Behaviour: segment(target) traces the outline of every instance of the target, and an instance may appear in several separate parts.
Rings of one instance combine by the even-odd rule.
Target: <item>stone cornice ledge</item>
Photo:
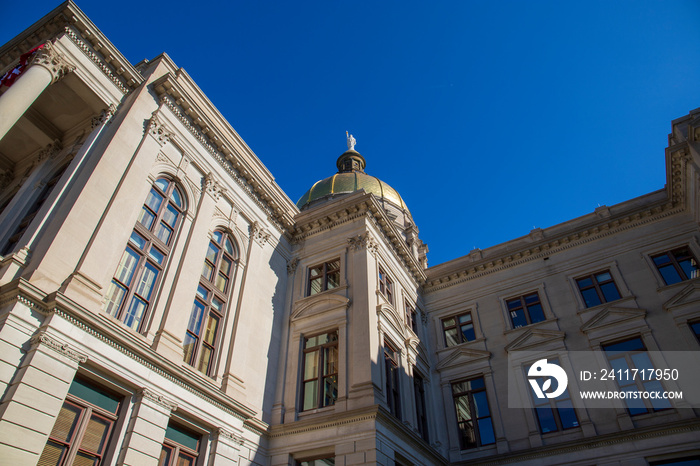
[[[556,445],[550,445],[531,449],[527,452],[517,453],[499,454],[497,459],[473,460],[451,463],[457,465],[463,464],[478,465],[489,465],[516,464],[540,458],[549,458],[555,455],[561,455],[596,448],[606,447],[626,442],[638,442],[646,439],[695,431],[700,431],[700,420],[694,419],[689,421],[683,421],[643,428],[639,428],[629,431],[610,434],[603,434],[595,437],[572,441]]]
[[[475,250],[463,257],[427,270],[428,278],[424,286],[424,292],[430,293],[492,273],[551,255],[614,234],[668,217],[683,212],[685,207],[667,203],[659,203],[614,217],[610,215],[608,207],[595,212],[603,220],[578,228],[574,228],[562,234],[549,236],[547,230],[539,230],[531,233],[531,235],[513,240],[512,249],[506,247],[504,251]],[[535,239],[529,244],[525,243],[528,238]]]
[[[175,364],[157,353],[147,346],[142,337],[113,321],[100,313],[93,313],[74,302],[59,292],[46,295],[24,279],[20,278],[0,288],[0,306],[14,301],[19,302],[43,314],[55,314],[153,371],[211,404],[243,421],[245,426],[257,434],[264,435],[267,430],[267,424],[255,417],[258,413],[220,391],[220,388],[212,383],[205,385],[202,380],[195,379]]]

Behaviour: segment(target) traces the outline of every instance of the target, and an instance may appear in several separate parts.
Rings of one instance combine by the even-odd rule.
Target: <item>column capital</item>
[[[174,402],[170,400],[148,388],[143,388],[138,392],[142,400],[147,400],[171,412],[177,410],[178,405]]]
[[[44,345],[67,358],[79,363],[84,363],[88,360],[88,356],[75,350],[66,343],[61,341],[44,331],[42,331],[34,336],[31,341],[36,345]]]
[[[51,42],[47,42],[41,49],[37,50],[28,63],[29,66],[36,65],[42,66],[50,72],[52,77],[51,84],[59,80],[66,74],[75,70],[75,66],[70,63],[63,54],[59,53]]]
[[[209,172],[203,179],[202,182],[202,186],[205,192],[211,196],[215,201],[218,201],[221,195],[227,191],[223,186],[216,178],[213,173]]]

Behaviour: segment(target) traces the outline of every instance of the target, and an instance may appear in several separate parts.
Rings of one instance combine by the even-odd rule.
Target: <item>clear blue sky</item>
[[[671,121],[700,106],[700,1],[434,1],[369,1],[347,2],[327,0],[302,2],[277,1],[187,2],[140,2],[136,8],[110,2],[78,1],[80,7],[132,63],[166,52],[189,73],[269,169],[294,202],[317,180],[334,174],[336,158],[345,150],[346,129],[358,139],[356,149],[367,158],[367,170],[400,191],[430,249],[429,262],[433,265],[527,234],[534,227],[545,228],[593,211],[598,205],[611,205],[665,187],[664,154]],[[36,0],[30,3],[7,2],[0,18],[0,44],[5,42],[55,7],[59,2]]]

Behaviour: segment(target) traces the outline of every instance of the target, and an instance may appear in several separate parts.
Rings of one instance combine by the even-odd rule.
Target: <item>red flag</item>
[[[9,87],[12,85],[25,70],[27,66],[27,63],[33,54],[44,47],[44,44],[42,44],[21,55],[18,65],[11,70],[6,73],[0,80],[0,87],[4,86]]]

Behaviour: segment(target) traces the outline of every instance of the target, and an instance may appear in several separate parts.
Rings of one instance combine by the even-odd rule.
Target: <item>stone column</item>
[[[220,428],[212,434],[213,439],[209,461],[209,466],[232,466],[237,465],[240,454],[240,450],[245,440],[238,435],[222,428]]]
[[[137,399],[134,405],[124,441],[119,463],[128,466],[136,466],[157,465],[162,448],[162,444],[165,438],[165,433],[171,413],[177,409],[177,405],[149,389],[145,387],[136,395]]]
[[[32,345],[6,392],[0,408],[0,457],[5,464],[34,464],[38,461],[76,373],[79,363],[87,362],[87,356],[71,349],[68,345],[46,332],[41,332],[32,339]]]
[[[31,57],[26,69],[16,82],[0,96],[0,141],[48,86],[76,68],[68,63],[64,56],[58,53],[52,43],[48,42]]]

